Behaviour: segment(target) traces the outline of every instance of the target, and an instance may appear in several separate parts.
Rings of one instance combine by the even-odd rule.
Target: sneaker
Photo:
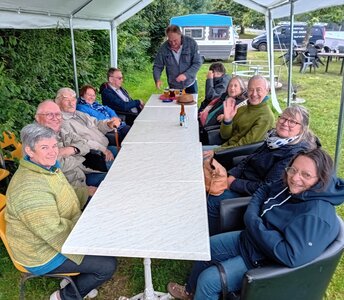
[[[193,299],[193,295],[187,292],[185,286],[183,286],[173,282],[169,282],[167,286],[167,289],[170,295],[172,295],[174,298],[184,300],[191,300]]]
[[[98,294],[98,290],[96,289],[92,289],[86,296],[84,299],[89,298],[91,299],[97,297]],[[67,286],[70,282],[66,279],[62,279],[64,280],[61,280],[60,285],[61,289],[62,289]],[[50,299],[53,300],[55,299]]]
[[[60,295],[60,291],[59,290],[55,291],[55,292],[51,294],[49,299],[52,300],[61,300]]]

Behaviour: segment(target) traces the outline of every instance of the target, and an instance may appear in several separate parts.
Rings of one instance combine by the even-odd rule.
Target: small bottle
[[[180,126],[184,126],[185,124],[185,115],[186,117],[185,111],[184,104],[181,104],[180,119]]]

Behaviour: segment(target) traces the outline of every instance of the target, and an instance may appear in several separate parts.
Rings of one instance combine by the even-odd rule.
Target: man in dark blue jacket
[[[107,73],[108,82],[101,86],[100,91],[102,98],[102,103],[117,112],[129,112],[137,114],[143,109],[144,103],[142,100],[134,100],[130,97],[128,92],[122,87],[123,81],[123,75],[120,69],[116,68],[110,68]]]

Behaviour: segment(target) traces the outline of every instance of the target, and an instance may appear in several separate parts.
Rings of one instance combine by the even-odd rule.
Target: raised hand
[[[236,106],[235,99],[231,97],[228,97],[223,104],[224,108],[224,121],[229,122],[233,119],[237,112],[237,108]]]

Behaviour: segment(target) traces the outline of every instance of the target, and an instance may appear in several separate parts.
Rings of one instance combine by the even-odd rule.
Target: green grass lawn
[[[311,127],[321,141],[324,148],[333,156],[335,149],[342,77],[338,75],[341,61],[334,61],[330,64],[329,73],[325,73],[323,65],[314,73],[299,74],[299,65],[293,65],[293,84],[297,86],[299,97],[306,99],[304,106],[309,109],[311,116]],[[131,296],[144,290],[144,279],[142,259],[120,258],[119,269],[114,278],[100,289],[99,299],[117,299],[120,295]],[[187,261],[165,260],[152,259],[152,272],[154,288],[160,291],[166,291],[166,285],[171,280],[183,283],[191,267],[191,262]],[[0,245],[0,272],[1,276],[0,285],[0,300],[18,299],[18,282],[20,275],[13,267],[2,245]],[[151,67],[144,72],[134,72],[125,74],[126,79],[125,86],[130,92],[133,97],[147,101],[152,93],[161,93],[155,87],[152,77]],[[58,288],[58,281],[51,279],[33,279],[27,286],[27,300],[49,299],[49,294]],[[344,300],[344,262],[343,257],[324,299],[329,300]],[[286,103],[282,101],[286,97],[287,67],[281,67],[281,75],[282,89],[276,92],[282,109],[286,107]],[[210,64],[205,62],[198,74],[199,96],[199,103],[204,97],[204,90],[206,74]],[[254,51],[248,53],[248,58],[263,60],[267,57],[266,53]],[[344,176],[343,160],[341,160],[338,171],[339,176]],[[224,62],[228,72],[232,73],[231,61]],[[344,208],[340,207],[337,212],[344,218]],[[276,64],[280,54],[276,52]]]

